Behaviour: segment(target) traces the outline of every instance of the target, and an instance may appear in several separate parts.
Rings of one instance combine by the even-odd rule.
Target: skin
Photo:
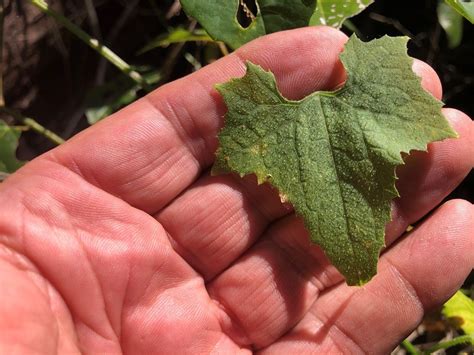
[[[207,353],[330,353],[387,353],[418,325],[425,312],[443,303],[458,289],[474,265],[474,208],[470,202],[459,200],[438,204],[459,184],[474,165],[474,124],[465,114],[449,108],[443,112],[461,137],[431,144],[428,153],[418,151],[407,158],[407,164],[398,170],[400,197],[393,202],[393,220],[387,227],[387,247],[380,259],[377,276],[364,287],[349,287],[317,246],[310,245],[301,221],[293,215],[290,207],[279,203],[278,194],[266,185],[258,186],[252,176],[240,179],[230,175],[210,177],[208,172],[217,146],[216,134],[223,123],[225,108],[213,85],[244,74],[244,61],[248,59],[274,72],[284,95],[296,100],[318,89],[331,89],[341,84],[346,78],[338,57],[347,38],[337,30],[316,26],[263,37],[193,74],[169,84],[77,135],[65,144],[32,161],[0,186],[0,353]],[[441,85],[432,68],[416,60],[414,69],[422,78],[424,89],[441,98]],[[408,225],[423,219],[409,235],[403,233]]]

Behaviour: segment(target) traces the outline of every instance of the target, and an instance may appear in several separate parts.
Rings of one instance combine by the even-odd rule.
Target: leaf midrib
[[[342,203],[345,220],[344,224],[346,235],[349,235],[351,249],[351,253],[354,259],[356,258],[354,247],[355,242],[354,241],[352,234],[349,229],[347,221],[348,219],[348,214],[345,200],[343,196],[342,189],[340,183],[340,176],[335,159],[333,149],[333,143],[329,131],[328,124],[326,116],[321,99],[322,98],[318,97],[318,103],[320,108],[321,116],[323,117],[324,123],[325,133],[327,137],[327,140],[329,144],[329,149],[332,162],[336,176],[337,181],[337,185],[340,197]]]

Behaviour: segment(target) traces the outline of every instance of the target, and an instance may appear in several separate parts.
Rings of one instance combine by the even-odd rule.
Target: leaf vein
[[[340,184],[340,179],[338,170],[333,151],[333,143],[330,135],[329,130],[328,124],[324,107],[320,98],[316,101],[318,101],[321,111],[324,123],[325,130],[330,150],[329,148],[331,158],[336,176],[337,180],[337,185],[342,204],[344,215],[347,220],[348,214],[347,209],[346,202],[344,198]],[[355,260],[355,255],[354,246],[355,242],[352,234],[349,229],[347,222],[343,225],[350,240],[351,253]]]

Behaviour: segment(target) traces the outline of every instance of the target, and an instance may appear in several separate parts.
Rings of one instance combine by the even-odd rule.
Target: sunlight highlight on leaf
[[[340,28],[345,20],[359,13],[371,4],[372,4],[374,0],[344,0],[340,1],[328,0],[318,0],[316,9],[310,20],[310,25],[325,25],[337,28]]]
[[[453,297],[444,304],[442,312],[445,317],[449,318],[454,319],[455,324],[459,326],[466,334],[470,335],[474,335],[474,300],[465,295],[462,291],[457,291]]]

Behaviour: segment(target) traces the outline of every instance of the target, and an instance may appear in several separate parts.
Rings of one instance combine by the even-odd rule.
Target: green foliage
[[[340,270],[350,285],[365,283],[375,274],[378,256],[384,244],[384,228],[390,217],[390,202],[396,195],[394,168],[403,163],[400,152],[409,152],[413,149],[425,150],[427,143],[457,136],[440,112],[442,104],[421,88],[420,79],[411,70],[412,60],[406,54],[406,38],[382,38],[365,44],[352,35],[340,57],[348,72],[348,80],[344,87],[334,92],[316,92],[299,101],[290,101],[280,94],[272,74],[251,63],[247,63],[247,75],[218,86],[228,108],[225,125],[219,135],[220,144],[213,173],[238,172],[241,176],[255,173],[260,183],[269,182],[279,190],[282,199],[292,203],[297,214],[302,216],[313,241],[321,246],[334,265]]]
[[[373,0],[347,0],[343,2],[338,0],[256,0],[256,9],[254,13],[249,5],[252,1],[236,0],[219,1],[187,0],[181,0],[182,5],[187,14],[197,19],[210,35],[214,39],[223,41],[234,49],[258,37],[271,33],[288,29],[313,25],[327,25],[339,28],[344,20],[355,15],[360,12],[373,2]],[[249,24],[246,28],[239,21],[239,15],[245,17]]]
[[[444,304],[442,312],[444,316],[454,321],[455,324],[460,328],[468,335],[474,335],[474,301],[470,298],[460,291],[457,291],[453,297]],[[472,342],[474,345],[474,337]]]
[[[460,14],[473,24],[474,24],[474,2],[470,1],[452,0],[445,0],[445,2],[451,6]]]
[[[438,21],[443,28],[446,34],[449,48],[453,48],[457,47],[461,43],[463,32],[463,19],[461,15],[457,12],[450,6],[443,2],[439,2],[437,9]]]
[[[459,336],[452,339],[451,340],[443,341],[430,347],[422,352],[422,354],[432,354],[441,350],[445,350],[453,347],[456,346],[467,344],[473,344],[474,340],[474,335],[462,335],[464,336]],[[465,352],[460,352],[461,355]],[[451,353],[450,351],[448,354]]]
[[[249,26],[244,29],[239,23],[236,16],[239,6],[239,0],[225,1],[216,1],[216,2],[197,0],[181,0],[182,7],[188,15],[193,17],[204,27],[211,37],[216,40],[220,40],[226,43],[231,47],[235,49],[245,43],[265,34],[265,28],[260,11]]]
[[[368,6],[373,3],[374,0],[352,0],[347,1],[325,0],[318,0],[316,9],[310,20],[310,25],[328,25],[336,28],[340,28],[345,20],[361,12]]]
[[[198,29],[192,32],[186,29],[178,27],[173,29],[168,33],[160,35],[154,39],[139,51],[139,55],[140,54],[147,52],[158,47],[165,47],[171,44],[176,43],[180,43],[194,41],[201,41],[206,42],[213,41],[211,37],[202,29]]]
[[[16,150],[18,146],[18,141],[21,134],[20,130],[14,127],[7,125],[4,121],[0,120],[0,172],[12,173],[21,167],[24,163],[20,161],[16,158]]]

